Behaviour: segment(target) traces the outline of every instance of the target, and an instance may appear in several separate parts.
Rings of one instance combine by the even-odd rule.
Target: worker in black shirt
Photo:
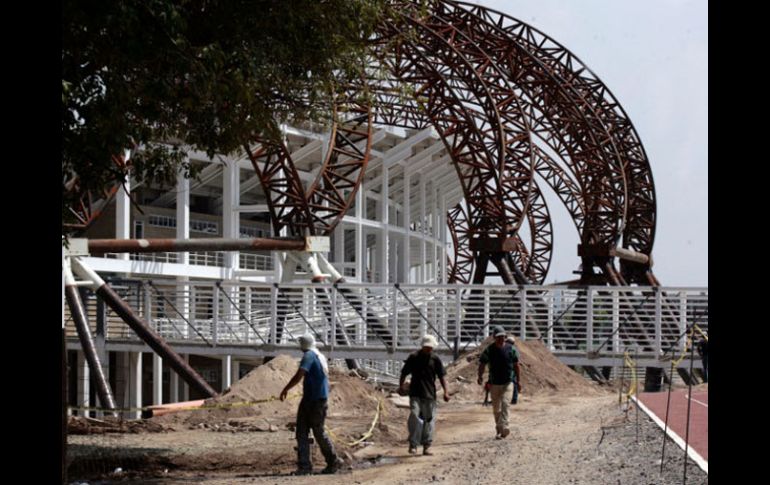
[[[443,397],[446,402],[450,400],[445,379],[445,372],[441,359],[432,352],[437,344],[435,337],[428,335],[423,338],[421,350],[410,354],[402,368],[399,385],[402,390],[406,390],[405,383],[406,375],[412,375],[408,390],[410,398],[410,414],[408,419],[409,441],[409,454],[416,454],[418,443],[423,445],[423,455],[432,455],[429,449],[432,443],[435,426],[436,408],[437,410],[435,379],[439,379],[444,392]]]

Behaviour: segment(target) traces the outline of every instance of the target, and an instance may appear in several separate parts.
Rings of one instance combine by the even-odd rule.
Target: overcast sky
[[[622,105],[637,130],[651,163],[657,198],[657,228],[653,252],[654,272],[664,286],[708,286],[708,19],[707,2],[699,0],[481,0],[473,2],[506,13],[539,29],[566,47],[579,58],[605,83]],[[555,218],[554,259],[546,282],[561,281],[575,278],[571,273],[577,266],[575,230],[565,221],[566,213],[561,214],[555,204],[549,204]]]

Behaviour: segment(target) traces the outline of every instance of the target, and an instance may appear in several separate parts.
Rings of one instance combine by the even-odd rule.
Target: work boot
[[[311,475],[314,471],[311,469],[300,468],[291,473],[291,475],[297,476],[306,475]]]
[[[328,465],[323,469],[321,473],[326,474],[334,474],[338,472],[344,465],[344,464],[338,457],[333,463]]]
[[[423,455],[432,456],[433,454],[434,453],[430,451],[430,445],[425,445],[423,448]]]
[[[509,428],[505,428],[501,431],[500,436],[501,438],[505,438],[510,434],[510,430]]]
[[[417,452],[417,447],[410,444],[408,452],[411,454],[416,454]]]

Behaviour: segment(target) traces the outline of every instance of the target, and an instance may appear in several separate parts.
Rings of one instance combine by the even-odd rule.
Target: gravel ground
[[[597,396],[523,396],[518,406],[511,407],[511,436],[504,440],[495,440],[491,409],[476,402],[454,402],[440,407],[432,456],[412,456],[407,454],[406,445],[392,442],[376,443],[357,452],[353,469],[336,476],[316,475],[308,477],[293,477],[288,475],[293,467],[292,439],[288,432],[235,435],[208,432],[204,448],[196,449],[204,435],[186,433],[175,437],[173,433],[115,436],[111,444],[127,450],[131,448],[149,448],[147,440],[155,441],[154,451],[176,454],[183,451],[188,462],[209,458],[205,469],[173,469],[164,477],[156,473],[132,479],[89,481],[90,485],[120,483],[229,485],[251,483],[278,484],[336,484],[345,483],[412,484],[435,482],[454,484],[478,483],[543,484],[589,484],[658,485],[683,483],[683,451],[669,440],[666,446],[667,457],[664,473],[660,474],[660,453],[663,433],[645,414],[640,414],[639,443],[637,437],[635,410],[626,414],[619,409],[615,395],[604,394]],[[269,467],[257,466],[244,456],[237,469],[217,465],[215,455],[222,457],[251,452],[269,455],[272,448],[282,458]],[[689,460],[687,484],[707,484],[708,476]],[[261,446],[253,441],[268,438],[275,442]],[[90,437],[77,437],[82,446]],[[190,438],[182,443],[176,440],[183,436]],[[105,436],[95,439],[106,445]]]

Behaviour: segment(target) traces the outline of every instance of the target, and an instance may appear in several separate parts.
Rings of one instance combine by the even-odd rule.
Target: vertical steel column
[[[218,341],[219,316],[219,292],[217,291],[215,286],[212,286],[212,309],[213,313],[212,322],[212,334],[213,346],[217,347]]]
[[[526,290],[523,286],[519,286],[520,312],[520,339],[525,342],[526,338],[526,315],[527,311],[526,296]]]
[[[594,293],[595,289],[589,286],[588,286],[586,290],[587,294],[586,297],[587,303],[586,326],[587,330],[586,341],[586,351],[589,352],[593,350],[594,328],[594,310],[593,305]]]
[[[98,397],[102,406],[108,409],[115,409],[115,402],[108,382],[105,376],[99,356],[88,324],[86,315],[80,295],[70,268],[65,264],[65,291],[67,300],[83,351],[88,366],[94,377]]]
[[[621,343],[619,331],[618,331],[620,319],[620,296],[618,291],[612,291],[611,289],[612,293],[612,321],[613,343],[613,352],[617,354],[621,352]]]
[[[661,355],[662,351],[662,291],[660,291],[660,287],[657,286],[652,288],[655,293],[655,334],[654,349],[657,357]]]

